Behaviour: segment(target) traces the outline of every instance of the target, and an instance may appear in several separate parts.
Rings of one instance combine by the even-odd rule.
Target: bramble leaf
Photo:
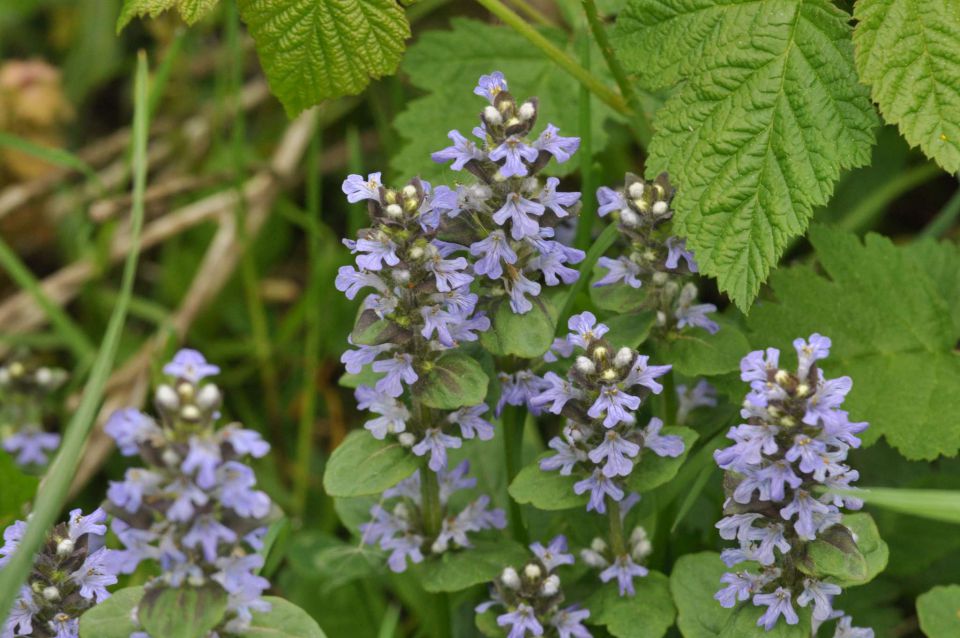
[[[911,145],[918,146],[949,173],[960,172],[960,3],[956,0],[859,0],[854,6],[854,16],[858,23],[854,31],[857,67],[864,82],[872,86],[872,94],[886,120],[899,126],[900,131]]]
[[[118,34],[134,17],[146,17],[155,18],[167,10],[176,9],[183,20],[190,26],[210,13],[214,7],[218,4],[219,0],[125,0],[117,21],[116,30]]]
[[[960,635],[960,585],[948,585],[935,587],[919,596],[916,603],[920,627],[924,634],[930,638],[948,638]]]
[[[333,452],[327,464],[324,475],[324,486],[329,496],[350,497],[377,494],[406,478],[419,468],[419,464],[415,456],[397,443],[377,440],[368,431],[355,431],[350,433]]]
[[[670,595],[669,582],[665,574],[653,570],[645,577],[634,580],[635,595],[631,597],[620,597],[616,584],[611,582],[597,588],[595,592],[583,604],[592,613],[586,622],[592,625],[603,625],[615,638],[658,638],[664,635],[669,627],[673,625],[676,612]]]
[[[899,248],[888,239],[871,233],[862,244],[855,236],[815,226],[809,235],[826,276],[805,265],[777,271],[771,281],[778,302],[759,304],[749,318],[750,340],[756,348],[771,346],[789,350],[792,340],[818,332],[832,338],[833,348],[823,367],[828,377],[850,375],[854,385],[843,407],[850,412],[851,419],[871,423],[861,436],[867,444],[883,436],[908,459],[933,459],[940,455],[955,456],[960,448],[960,428],[956,428],[956,415],[960,413],[960,356],[957,351],[960,328],[958,313],[960,306],[960,253],[954,245],[927,240]]]
[[[253,36],[258,54],[272,92],[280,99],[290,117],[328,98],[358,94],[374,79],[393,73],[397,68],[410,32],[408,21],[401,7],[392,0],[238,0],[240,14]]]
[[[865,87],[857,83],[848,15],[827,0],[692,0],[680,3],[657,0],[632,0],[618,18],[614,44],[624,63],[651,89],[681,83],[657,115],[647,170],[651,176],[667,170],[679,190],[674,200],[676,233],[685,237],[704,273],[718,278],[719,287],[746,311],[791,238],[804,233],[815,206],[826,204],[841,170],[868,163],[877,119]]]

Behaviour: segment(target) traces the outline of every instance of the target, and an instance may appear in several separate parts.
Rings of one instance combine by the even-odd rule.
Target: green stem
[[[653,128],[640,102],[638,93],[634,89],[609,40],[606,29],[602,23],[596,4],[594,0],[581,0],[592,33],[599,47],[607,65],[628,105],[632,112],[638,138],[641,143],[646,147],[649,143],[653,135]]]
[[[611,549],[614,556],[621,556],[627,554],[627,546],[624,535],[623,526],[619,502],[606,496],[609,526],[609,537]]]
[[[659,396],[658,411],[657,416],[663,421],[664,425],[673,425],[676,419],[677,411],[677,401],[674,374],[670,369],[660,380],[663,386],[663,390]]]
[[[515,6],[519,11],[538,24],[547,27],[556,26],[550,19],[535,6],[525,0],[511,0],[511,4]]]
[[[505,463],[507,475],[507,485],[511,484],[516,477],[520,470],[525,419],[525,414],[521,407],[507,406],[502,416]],[[521,506],[510,497],[508,514],[511,533],[514,539],[525,544],[529,539],[524,525]]]
[[[632,117],[632,112],[622,96],[612,90],[604,84],[593,74],[556,46],[499,0],[476,0],[483,6],[535,46],[541,50],[544,54],[591,91],[612,108],[625,116]]]
[[[586,87],[581,84],[579,94],[579,122],[581,138],[581,143],[579,148],[581,181],[581,207],[573,246],[584,251],[590,244],[592,231],[595,219],[596,199],[593,165],[592,134],[592,95]],[[590,64],[590,42],[588,38],[584,38],[581,48],[580,60],[584,67],[589,68]]]
[[[421,468],[420,475],[423,525],[427,538],[434,539],[441,531],[443,514],[440,501],[439,484],[436,473],[425,464]]]
[[[588,283],[594,266],[598,260],[613,244],[620,235],[617,224],[611,223],[600,234],[587,252],[586,256],[579,269],[580,275],[577,281],[571,286],[558,315],[557,334],[567,332],[567,319],[571,313],[576,298]]]
[[[944,235],[952,226],[960,215],[960,188],[959,188],[934,218],[919,234],[919,238],[938,238]]]
[[[929,162],[912,168],[900,174],[895,178],[886,182],[863,200],[838,222],[839,227],[848,231],[862,231],[871,228],[878,217],[882,215],[891,202],[920,185],[942,174],[942,170],[936,164]]]

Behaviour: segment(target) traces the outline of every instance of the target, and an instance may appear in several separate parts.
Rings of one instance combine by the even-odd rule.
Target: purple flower
[[[725,517],[715,524],[722,539],[731,540],[737,539],[741,541],[748,541],[752,539],[753,524],[756,520],[761,519],[763,515],[756,513],[742,513]]]
[[[118,582],[117,577],[108,566],[111,550],[101,548],[92,553],[88,554],[82,565],[77,570],[70,574],[70,578],[80,587],[79,593],[81,597],[99,603],[110,597],[107,587]]]
[[[348,202],[352,203],[356,203],[363,200],[370,200],[379,201],[379,190],[381,186],[381,172],[376,172],[368,175],[367,181],[363,179],[362,175],[352,174],[345,179],[342,185],[342,192],[347,195]]]
[[[533,306],[532,302],[527,299],[526,295],[538,296],[541,290],[540,284],[530,280],[521,273],[516,273],[515,277],[505,282],[510,299],[510,307],[515,314],[523,314],[531,310]]]
[[[522,162],[525,160],[532,163],[537,159],[539,150],[523,143],[516,135],[512,135],[488,154],[490,160],[497,162],[505,160],[499,172],[504,179],[515,176],[524,176],[528,174],[527,166]]]
[[[579,149],[580,139],[576,137],[563,137],[558,135],[559,131],[558,127],[548,123],[546,128],[532,146],[538,150],[548,152],[554,156],[558,163],[564,163]]]
[[[549,544],[545,547],[539,542],[535,542],[529,546],[531,550],[549,571],[553,571],[557,567],[561,565],[573,565],[575,560],[572,554],[567,553],[567,541],[564,535],[558,535],[551,540]]]
[[[258,432],[240,427],[236,424],[232,424],[224,427],[219,433],[222,441],[229,444],[238,455],[249,455],[255,458],[261,458],[269,452],[270,446],[261,436]]]
[[[539,226],[538,222],[529,216],[541,216],[545,210],[544,204],[524,198],[521,194],[515,192],[507,195],[504,204],[493,216],[493,220],[501,226],[505,224],[507,220],[511,220],[511,235],[513,239],[518,240],[528,236],[534,236],[538,234]]]
[[[852,618],[849,616],[843,616],[837,624],[833,638],[874,638],[875,635],[873,630],[869,628],[852,627]]]
[[[717,311],[717,307],[713,304],[705,303],[707,304],[683,305],[679,305],[676,310],[677,324],[678,328],[683,328],[689,326],[702,328],[712,335],[718,332],[720,328],[719,324],[709,318],[707,313],[712,313]]]
[[[643,447],[651,450],[659,456],[664,457],[678,457],[684,452],[685,446],[682,437],[675,435],[659,435],[664,423],[659,418],[653,417],[643,431]]]
[[[172,482],[165,491],[165,496],[173,499],[166,513],[170,520],[181,522],[187,522],[193,519],[196,512],[196,508],[205,505],[209,500],[207,494],[186,477],[180,477]]]
[[[550,404],[547,410],[554,414],[560,414],[563,408],[568,401],[582,398],[583,393],[567,380],[551,371],[544,376],[544,381],[547,386],[543,391],[530,399],[531,404],[538,407],[544,407]]]
[[[632,582],[634,577],[644,577],[650,572],[644,567],[636,564],[629,555],[622,555],[615,558],[613,564],[600,573],[600,577],[603,582],[608,582],[614,578],[617,579],[620,596],[632,596],[636,593]]]
[[[453,145],[431,154],[433,161],[439,163],[444,163],[452,160],[453,162],[451,166],[452,170],[458,171],[462,170],[467,163],[474,160],[479,160],[483,158],[484,154],[473,141],[469,140],[456,130],[451,130],[448,134],[448,138],[453,141]]]
[[[495,412],[498,417],[505,405],[519,406],[526,406],[535,415],[540,413],[538,407],[533,404],[533,398],[540,394],[547,386],[544,380],[528,370],[522,370],[513,374],[499,373],[498,377],[501,384],[501,393]]]
[[[763,498],[763,491],[761,491],[761,500],[770,500],[776,502],[784,501],[785,496],[785,486],[788,485],[793,489],[797,488],[803,483],[802,479],[795,474],[790,463],[783,460],[778,460],[756,471],[756,477],[766,484],[767,498]]]
[[[189,476],[196,472],[196,484],[202,488],[207,489],[214,487],[216,480],[215,473],[222,461],[219,441],[208,437],[195,436],[190,436],[187,456],[181,464],[181,470]]]
[[[354,393],[358,403],[358,407],[382,416],[366,421],[364,426],[376,439],[381,440],[385,438],[387,434],[405,432],[406,424],[410,417],[410,412],[404,404],[384,393],[368,386],[359,386]]]
[[[610,430],[605,433],[603,441],[587,455],[596,465],[605,462],[601,472],[607,477],[628,476],[632,470],[633,462],[629,459],[637,456],[640,451],[640,446],[622,437],[614,430]]]
[[[157,490],[163,480],[163,476],[156,472],[139,468],[128,468],[125,474],[125,480],[121,482],[111,481],[106,495],[111,502],[131,513],[137,512],[140,508],[144,493],[151,494]]]
[[[541,204],[552,211],[556,216],[562,218],[568,215],[566,208],[574,206],[580,200],[581,194],[578,192],[558,192],[556,189],[559,184],[559,179],[555,177],[548,177],[544,186],[538,198]]]
[[[473,92],[477,95],[485,98],[493,105],[496,97],[500,92],[508,90],[508,85],[503,73],[499,71],[495,71],[490,74],[481,76]]]
[[[186,380],[194,384],[207,377],[220,374],[220,367],[208,363],[203,355],[198,351],[190,349],[182,349],[177,352],[172,361],[165,365],[163,369],[164,374]]]
[[[106,534],[108,528],[104,524],[107,518],[106,512],[102,508],[98,508],[87,515],[84,516],[81,509],[75,509],[70,511],[67,524],[69,538],[76,543],[82,536],[89,535],[100,537]],[[90,539],[87,540],[89,545]]]
[[[573,445],[566,442],[559,437],[555,437],[550,440],[548,446],[557,451],[557,454],[541,459],[539,463],[540,470],[547,471],[559,470],[561,475],[567,476],[571,474],[574,467],[578,462],[582,462],[587,460],[587,453]]]
[[[407,568],[407,559],[414,563],[418,563],[422,562],[424,558],[420,548],[424,540],[421,536],[414,534],[392,537],[381,541],[381,547],[392,552],[388,559],[388,565],[391,570],[395,572],[402,572]]]
[[[460,257],[451,260],[443,259],[439,253],[425,263],[426,269],[434,273],[437,289],[442,292],[448,292],[470,284],[473,280],[472,276],[464,272],[468,265],[466,258]]]
[[[3,638],[11,638],[14,636],[29,636],[33,634],[33,618],[40,610],[34,599],[33,593],[29,587],[25,585],[20,588],[20,594],[9,613],[3,634]]]
[[[5,543],[0,549],[0,567],[3,567],[9,561],[10,557],[16,550],[19,546],[26,528],[26,523],[20,521],[16,521],[4,530],[3,536]]]
[[[609,478],[603,474],[599,468],[593,471],[591,476],[574,484],[573,490],[577,495],[581,495],[589,491],[590,495],[587,507],[587,511],[595,511],[601,514],[606,513],[605,496],[610,496],[614,501],[619,501],[624,497],[624,492]]]
[[[589,610],[580,609],[576,606],[572,606],[556,611],[549,623],[555,627],[559,638],[591,638],[590,632],[584,627],[582,623],[590,614]]]
[[[235,461],[229,461],[221,466],[218,471],[220,488],[220,501],[223,506],[233,509],[240,516],[244,518],[263,518],[269,514],[271,506],[270,499],[264,492],[252,489],[256,485],[256,480],[253,470],[245,464]]]
[[[369,364],[376,360],[380,355],[396,347],[394,344],[388,343],[377,345],[356,345],[357,350],[346,350],[341,356],[340,361],[345,364],[347,372],[353,374],[359,374],[364,366]],[[351,338],[348,335],[348,343],[354,345]]]
[[[760,350],[751,352],[742,359],[740,367],[742,380],[750,383],[752,388],[757,389],[763,389],[768,382],[769,376],[777,371],[779,363],[779,351],[775,348],[767,348],[766,351]]]
[[[693,254],[691,251],[686,250],[685,239],[676,237],[669,237],[666,241],[666,245],[668,249],[668,255],[665,264],[666,268],[673,270],[679,268],[679,260],[682,259],[687,262],[688,269],[694,273],[698,272],[698,267]]]
[[[470,407],[463,407],[448,415],[446,420],[450,423],[458,425],[462,436],[466,439],[473,439],[475,436],[481,440],[489,440],[493,438],[494,434],[493,426],[486,420],[480,416],[488,410],[487,404],[481,404]]]
[[[756,558],[759,563],[766,566],[773,565],[777,559],[773,549],[779,549],[782,555],[786,555],[791,550],[791,546],[784,536],[784,528],[782,524],[778,523],[771,523],[765,527],[755,528],[751,531],[750,540],[759,541],[756,552]]]
[[[431,339],[433,334],[436,333],[438,341],[443,345],[449,347],[453,347],[456,343],[451,331],[453,327],[462,320],[462,318],[438,306],[424,306],[420,308],[420,313],[424,320],[424,326],[421,330],[421,335],[427,339]]]
[[[726,583],[728,586],[720,590],[713,597],[725,608],[731,608],[735,606],[737,601],[743,601],[748,599],[758,589],[760,578],[757,576],[748,572],[742,571],[734,573],[728,572],[721,577],[721,583]]]
[[[21,466],[25,466],[33,464],[42,465],[48,461],[47,452],[55,450],[59,446],[60,438],[58,434],[45,432],[38,429],[24,428],[3,440],[3,449],[11,454],[16,454],[16,463]]]
[[[129,456],[137,454],[140,445],[153,436],[159,435],[161,431],[150,417],[133,408],[125,408],[114,411],[104,426],[104,431],[115,440],[122,455]]]
[[[830,349],[832,344],[830,339],[814,332],[807,341],[800,338],[794,340],[793,345],[797,352],[798,358],[798,369],[797,376],[801,379],[807,379],[810,369],[816,361],[823,359],[829,356]]]
[[[572,344],[583,349],[587,349],[593,341],[601,338],[608,332],[609,328],[604,324],[598,323],[595,316],[590,311],[586,311],[578,315],[572,315],[568,321],[568,328],[572,331],[567,340]]]
[[[817,500],[804,490],[798,488],[794,493],[794,497],[791,503],[780,509],[780,514],[784,520],[790,520],[795,513],[798,519],[794,524],[794,528],[800,538],[806,540],[815,540],[819,525],[815,518],[815,513],[826,514],[830,512],[830,508]]]
[[[447,466],[447,448],[460,448],[462,444],[461,439],[443,433],[441,429],[437,428],[428,428],[424,434],[424,438],[418,443],[412,447],[412,451],[419,456],[424,456],[429,451],[430,455],[430,459],[428,463],[429,468],[435,472],[445,470]]]
[[[182,540],[184,547],[195,548],[199,545],[202,549],[205,560],[209,563],[214,563],[218,555],[219,542],[232,543],[238,539],[235,532],[218,521],[212,515],[208,514],[199,517],[188,532],[184,535]]]
[[[338,291],[344,292],[348,299],[353,300],[359,292],[361,290],[366,287],[370,287],[374,288],[382,293],[387,293],[388,289],[385,283],[375,274],[356,271],[353,266],[347,265],[339,268],[335,282],[335,286]]]
[[[634,361],[630,371],[623,383],[625,388],[629,388],[639,385],[647,388],[655,394],[659,394],[663,390],[663,386],[654,380],[667,373],[672,369],[672,365],[654,366],[648,366],[649,357],[644,355],[638,355]]]
[[[599,216],[603,217],[612,212],[620,210],[627,207],[627,203],[624,198],[623,194],[608,187],[603,186],[598,189],[596,194],[599,206],[598,211]]]
[[[598,397],[588,410],[588,416],[595,419],[603,418],[603,425],[607,428],[611,428],[620,423],[631,424],[635,422],[635,418],[631,412],[638,409],[641,402],[640,398],[627,393],[614,385],[602,385]]]
[[[483,256],[473,264],[474,272],[478,275],[485,275],[491,279],[499,279],[503,273],[501,261],[511,264],[515,264],[518,258],[507,240],[503,230],[497,229],[490,233],[485,239],[473,243],[470,247],[470,253],[475,256]]]
[[[390,266],[396,266],[400,260],[396,253],[397,246],[387,235],[379,234],[376,239],[362,238],[352,243],[352,252],[366,253],[357,257],[356,262],[361,269],[372,271],[381,271],[385,265]]]
[[[556,250],[552,250],[540,254],[533,258],[528,264],[527,268],[529,271],[540,270],[544,275],[545,282],[550,286],[560,285],[561,281],[565,284],[573,284],[579,277],[579,272],[564,265],[566,261],[566,256],[563,251]]]
[[[543,628],[536,616],[534,609],[525,603],[520,603],[514,611],[498,616],[497,622],[500,627],[505,627],[509,626],[510,630],[507,638],[524,638],[528,631],[534,636],[539,636],[543,635]]]
[[[758,606],[765,605],[769,607],[758,620],[757,625],[763,626],[768,632],[775,626],[781,614],[788,625],[794,625],[798,623],[799,619],[791,604],[791,592],[779,586],[774,592],[766,594],[754,594],[753,603]]]
[[[810,425],[816,425],[820,419],[827,422],[836,419],[835,412],[843,402],[852,387],[852,381],[850,377],[845,376],[822,382],[807,402],[807,408],[802,421]]]
[[[543,356],[543,361],[550,363],[558,361],[560,357],[566,358],[572,355],[575,346],[566,338],[555,338],[547,352]]]
[[[802,607],[806,607],[809,602],[813,602],[814,606],[812,615],[814,619],[821,622],[829,619],[833,614],[832,598],[840,594],[842,590],[838,585],[807,578],[803,580],[804,587],[803,591],[797,598],[797,604]]]
[[[640,266],[626,257],[621,257],[614,259],[606,257],[600,257],[597,263],[599,267],[607,269],[607,273],[593,284],[594,287],[600,287],[610,285],[622,281],[636,290],[642,286],[642,281],[639,277],[641,273]]]
[[[374,362],[372,368],[374,372],[385,373],[385,375],[376,382],[376,389],[392,397],[400,397],[403,393],[403,382],[410,386],[417,381],[419,377],[413,367],[413,356],[407,353],[395,353],[391,358]]]

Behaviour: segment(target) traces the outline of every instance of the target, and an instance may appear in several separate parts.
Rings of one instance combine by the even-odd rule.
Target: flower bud
[[[665,284],[669,280],[669,276],[667,273],[660,271],[653,273],[652,280],[655,285],[661,286]]]
[[[59,600],[61,596],[60,591],[56,587],[52,586],[47,586],[42,591],[42,597],[48,601],[54,602]]]
[[[593,551],[600,553],[604,552],[606,550],[607,546],[604,540],[599,537],[595,537],[592,541],[590,546]]]
[[[406,284],[411,279],[411,274],[409,270],[405,269],[397,269],[392,271],[391,275],[394,280],[395,281],[400,284]]]
[[[57,554],[61,556],[65,556],[71,554],[74,550],[75,546],[74,541],[69,538],[64,538],[59,541],[57,545]]]
[[[526,121],[532,119],[536,114],[536,108],[533,103],[528,101],[523,103],[519,109],[518,112],[519,119],[522,121]]]
[[[417,190],[415,186],[411,184],[407,184],[409,185],[404,186],[402,190],[402,195],[406,198],[415,198],[417,195]]]
[[[667,211],[668,207],[667,202],[663,201],[658,201],[653,204],[652,210],[655,215],[660,216],[664,215]]]
[[[161,456],[162,461],[168,466],[175,466],[179,464],[181,460],[179,455],[174,449],[167,447],[163,452]]]
[[[541,568],[537,565],[533,563],[528,563],[524,568],[524,576],[528,579],[532,581],[536,581],[542,576],[542,572]]]
[[[179,409],[180,400],[176,391],[169,385],[162,384],[156,388],[155,395],[155,401],[159,407],[171,411]]]
[[[435,554],[441,554],[449,549],[449,544],[446,538],[438,537],[431,546],[431,552]]]
[[[614,368],[607,368],[603,370],[601,375],[601,379],[606,382],[610,382],[616,379],[618,375]]]
[[[628,190],[628,194],[631,199],[638,199],[642,197],[645,189],[645,186],[643,182],[634,182],[629,186]]]
[[[515,590],[520,588],[521,584],[519,576],[513,567],[506,567],[503,571],[500,577],[501,583],[507,588]]]
[[[180,411],[180,416],[184,421],[193,422],[198,421],[201,416],[200,409],[195,405],[189,404],[182,407]]]
[[[802,383],[797,386],[796,391],[796,395],[801,398],[805,397],[811,392],[811,388],[807,383]]]
[[[614,359],[614,365],[619,368],[623,368],[628,366],[634,361],[634,353],[629,347],[621,347],[617,352]]]
[[[197,394],[196,403],[202,410],[210,410],[218,406],[221,400],[221,395],[217,386],[213,384],[207,384],[201,388],[200,392]]]
[[[590,567],[597,568],[604,568],[609,564],[604,557],[599,553],[590,549],[581,550],[581,558],[585,564],[586,564]]]
[[[403,214],[403,210],[401,206],[397,204],[389,204],[385,209],[386,214],[390,217],[395,218],[400,218]]]
[[[419,260],[423,258],[425,253],[424,249],[420,246],[414,246],[408,253],[411,259],[415,260]]]
[[[202,572],[196,571],[191,573],[187,580],[189,584],[195,587],[202,587],[205,583],[205,579]]]
[[[631,210],[627,209],[620,210],[620,220],[623,225],[631,228],[635,227],[639,225],[639,216]]]
[[[49,368],[45,367],[40,367],[35,373],[35,378],[38,384],[45,386],[49,384],[53,379],[53,373]]]
[[[502,124],[503,120],[499,111],[493,105],[488,105],[483,112],[483,119],[488,123],[494,126],[498,126]]]
[[[544,581],[541,588],[542,595],[549,597],[555,596],[560,591],[560,578],[556,575],[549,575]]]
[[[575,364],[577,370],[583,374],[588,375],[595,373],[596,367],[592,360],[582,355],[577,357]]]
[[[416,443],[416,439],[414,435],[408,432],[403,432],[398,437],[398,441],[402,447],[412,447]]]
[[[780,369],[775,374],[775,380],[778,384],[783,385],[787,383],[790,379],[790,374],[786,370]]]

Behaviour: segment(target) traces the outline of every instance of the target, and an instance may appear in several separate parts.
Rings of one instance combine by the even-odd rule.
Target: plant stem
[[[592,95],[586,87],[581,84],[579,94],[579,121],[581,140],[579,150],[580,158],[581,188],[581,213],[578,218],[574,246],[579,249],[584,250],[589,246],[595,217],[596,200],[593,165],[592,134]],[[581,48],[580,60],[584,67],[589,68],[590,64],[590,39],[584,38]]]
[[[609,528],[609,537],[612,551],[614,556],[621,556],[627,554],[627,548],[624,536],[623,523],[621,515],[620,503],[609,497],[606,497],[608,514]]]
[[[663,389],[659,397],[659,408],[657,416],[662,420],[664,425],[673,425],[676,419],[677,411],[677,399],[676,395],[674,373],[670,369],[660,380],[663,386]]]
[[[612,108],[623,115],[629,117],[633,115],[631,110],[621,95],[615,92],[605,85],[593,74],[550,41],[499,0],[476,0],[483,6],[535,46],[541,50],[544,54],[591,91]]]
[[[615,80],[633,115],[633,119],[639,141],[646,147],[649,143],[653,135],[653,129],[640,103],[639,96],[630,82],[625,70],[616,56],[600,17],[595,0],[581,0],[591,30],[609,69]]]
[[[919,238],[939,238],[948,231],[960,215],[960,187],[934,218],[919,234]]]
[[[502,419],[504,444],[504,451],[507,476],[507,485],[511,484],[516,477],[520,470],[525,414],[521,407],[513,406],[506,406]],[[509,521],[512,537],[525,545],[528,540],[527,532],[524,525],[521,507],[512,498],[508,498],[509,506]]]
[[[580,275],[576,282],[571,286],[558,315],[558,322],[557,327],[558,333],[565,333],[567,329],[567,319],[571,312],[576,298],[586,285],[590,278],[594,266],[598,260],[613,244],[619,236],[619,230],[616,224],[611,223],[601,233],[593,243],[587,253],[586,257],[580,265],[579,271]]]
[[[425,464],[421,468],[420,475],[422,511],[424,530],[429,538],[437,537],[442,528],[442,507],[440,501],[438,475]]]
[[[550,27],[551,26],[556,26],[549,18],[536,7],[526,0],[511,0],[511,4],[515,6],[522,13],[535,22],[542,26]]]

